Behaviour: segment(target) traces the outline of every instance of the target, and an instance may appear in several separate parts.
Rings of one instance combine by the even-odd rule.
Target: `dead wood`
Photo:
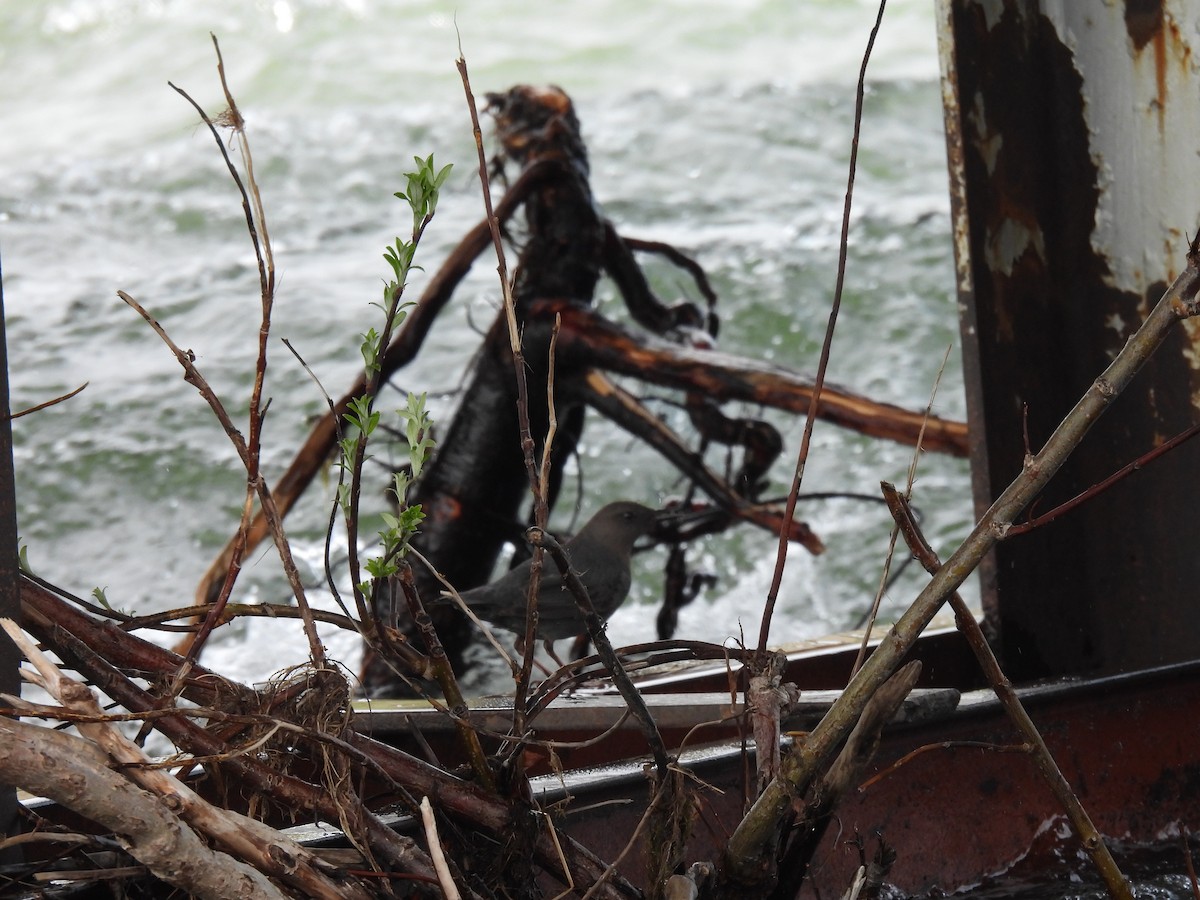
[[[948,596],[958,628],[964,634],[981,669],[1009,717],[1026,738],[1039,769],[1060,804],[1113,897],[1131,897],[1131,889],[1112,856],[1103,838],[1056,763],[1040,732],[1028,714],[991,649],[979,624],[956,590]],[[942,562],[925,539],[906,499],[890,484],[884,482],[881,486],[890,511],[914,556],[930,574],[936,573]]]
[[[718,401],[739,400],[799,414],[805,413],[814,391],[811,382],[786,369],[728,354],[679,346],[646,336],[635,336],[628,330],[591,311],[563,301],[547,300],[535,306],[534,313],[543,316],[559,313],[562,317],[560,345],[564,357],[573,356],[578,362],[664,386],[701,393]],[[826,386],[817,409],[820,418],[873,437],[884,438],[915,446],[925,415]],[[964,457],[968,454],[966,424],[931,416],[923,443],[926,449]]]
[[[417,797],[428,796],[439,811],[456,823],[458,836],[475,856],[480,846],[492,846],[496,838],[472,841],[471,835],[508,835],[519,826],[528,830],[532,860],[548,874],[586,890],[603,876],[607,866],[539,812],[510,802],[413,756],[356,732],[352,725],[339,736],[324,735],[326,742],[341,748],[354,764],[354,777],[365,809],[377,810],[401,800],[410,811],[418,807]],[[183,662],[182,656],[125,631],[110,622],[97,621],[33,580],[21,579],[22,625],[103,691],[130,711],[154,714],[159,703],[155,695],[130,682],[130,673],[158,685],[169,683]],[[293,761],[287,772],[251,755],[229,755],[238,732],[208,730],[184,715],[159,716],[155,726],[184,752],[213,759],[205,764],[212,782],[221,785],[221,801],[233,808],[245,809],[256,796],[264,814],[321,818],[337,824],[340,815],[333,798],[322,786],[303,777],[312,770],[312,742],[322,737],[301,731],[291,734]],[[179,695],[186,700],[236,715],[264,710],[286,722],[287,709],[257,691],[227,680],[197,663],[184,681]],[[431,861],[403,837],[393,834],[373,814],[358,823],[372,847],[384,846],[383,858],[406,861],[396,867],[431,878],[435,876]],[[611,874],[595,896],[616,900],[639,895],[625,879]]]
[[[762,670],[752,675],[745,694],[746,706],[750,713],[755,747],[755,759],[757,767],[757,794],[778,774],[781,758],[781,719],[799,698],[799,691],[794,684],[781,682],[786,658],[782,653],[770,654]]]
[[[113,768],[111,759],[94,745],[76,736],[0,717],[0,780],[56,801],[117,834],[130,854],[162,879],[196,896],[218,900],[253,897],[284,899],[285,895],[257,870],[224,853],[211,849],[155,795],[136,786]]]
[[[797,895],[805,878],[814,853],[833,820],[838,802],[861,782],[867,767],[875,755],[885,727],[893,718],[902,703],[916,685],[921,671],[921,662],[913,661],[901,667],[872,697],[837,757],[814,789],[797,822],[791,826],[778,870],[780,881],[771,895],[778,900],[789,900]]]
[[[257,821],[211,804],[173,776],[150,764],[150,758],[111,723],[104,720],[104,714],[90,689],[64,675],[9,619],[0,619],[0,623],[36,670],[36,676],[24,669],[27,678],[45,689],[69,711],[86,718],[76,723],[81,736],[94,744],[134,783],[153,794],[184,823],[257,871],[277,879],[308,896],[328,900],[366,900],[368,895],[361,886],[351,883],[335,883],[319,861],[308,851]]]
[[[586,380],[603,369],[682,391],[703,439],[743,448],[743,466],[730,483],[710,473],[700,474],[700,486],[728,516],[725,526],[745,516],[782,444],[775,429],[760,421],[726,415],[717,404],[734,399],[805,414],[812,399],[812,385],[797,374],[703,349],[711,347],[716,331],[715,296],[699,265],[671,247],[623,238],[599,212],[589,184],[587,153],[570,99],[558,89],[521,87],[488,96],[500,145],[496,168],[515,163],[520,175],[495,208],[497,224],[506,228],[522,211],[525,232],[512,288],[527,379],[545,384],[550,334],[556,315],[562,315],[561,349],[554,382],[558,431],[551,458],[548,504],[555,502],[563,468],[581,434],[588,405],[606,406]],[[544,435],[550,412],[532,390],[529,405],[529,438],[522,442],[514,412],[518,403],[504,315],[487,332],[459,408],[409,501],[421,504],[427,515],[416,546],[456,586],[463,589],[485,582],[503,545],[520,531],[520,508],[526,495],[525,452]],[[417,354],[436,317],[472,263],[487,248],[490,222],[474,226],[435,277],[382,357],[381,377],[386,380]],[[920,429],[921,415],[827,387],[816,415],[870,435],[913,443]],[[361,378],[316,426],[271,494],[278,509],[285,514],[324,464],[336,441],[336,419],[367,384]],[[707,304],[706,313],[691,303],[663,304],[653,293],[637,261],[634,250],[663,254],[690,272]],[[590,310],[596,283],[603,273],[612,277],[634,322],[647,333],[634,334]],[[473,631],[455,610],[433,610],[434,621],[456,669]],[[934,419],[926,429],[927,448],[965,455],[965,425]],[[388,693],[396,688],[395,664],[369,647],[364,676],[369,693]],[[617,417],[610,406],[602,411],[641,438],[681,447],[682,439],[667,439],[637,424],[655,418],[647,412]],[[212,599],[232,558],[232,542],[210,568],[197,591],[200,602]],[[384,594],[374,603],[379,624],[405,621],[398,598]],[[695,477],[698,454],[673,451],[667,457],[689,477]],[[793,523],[786,531],[816,553],[822,544],[802,523]],[[779,534],[781,518],[759,509],[750,518]],[[247,551],[267,534],[258,516],[247,531]],[[419,571],[414,586],[421,596],[441,588]],[[641,407],[631,394],[625,403]]]
[[[1167,290],[1140,327],[1072,409],[1039,452],[1028,457],[1021,473],[1001,494],[965,540],[936,573],[862,667],[798,753],[786,760],[782,772],[766,789],[730,838],[721,865],[728,884],[741,885],[749,896],[760,890],[777,848],[778,824],[788,813],[794,797],[807,791],[816,775],[827,766],[848,735],[872,695],[890,677],[933,616],[999,540],[1003,538],[1012,522],[1040,493],[1098,419],[1177,324],[1200,313],[1200,248],[1194,243],[1189,247],[1187,267]]]

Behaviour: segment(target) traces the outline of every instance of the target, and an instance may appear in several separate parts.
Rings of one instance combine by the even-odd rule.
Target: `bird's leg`
[[[552,674],[551,670],[537,659],[535,655],[533,663],[541,672],[544,676],[548,677]],[[524,640],[523,636],[518,636],[514,646],[517,653],[523,656],[525,651]],[[563,664],[553,652],[551,648],[552,642],[547,640],[544,645],[551,656],[561,668]]]
[[[563,661],[557,654],[554,648],[554,640],[547,639],[543,641],[543,646],[546,652],[557,665],[560,669],[565,667],[567,665]]]
[[[573,641],[570,653],[570,657],[573,661],[577,661],[587,656],[590,648],[590,637],[585,633],[576,637]]]

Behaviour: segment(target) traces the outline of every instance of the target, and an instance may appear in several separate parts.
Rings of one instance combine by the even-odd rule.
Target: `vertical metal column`
[[[1020,470],[1028,443],[1034,451],[1120,348],[1183,265],[1188,238],[1200,224],[1200,7],[1185,0],[1127,0],[1123,3],[1081,3],[1063,0],[939,0],[939,23],[969,414],[974,437],[975,499],[980,512]],[[1000,544],[983,573],[985,612],[999,635],[1010,673],[1019,677],[1135,668],[1200,656],[1200,620],[1195,603],[1200,584],[1200,554],[1190,545],[1200,501],[1200,443],[1197,438],[1060,521]],[[1200,410],[1200,337],[1194,324],[1178,329],[1101,420],[1035,508],[1046,512],[1192,424]]]
[[[20,621],[19,598],[19,580],[14,468],[13,460],[3,296],[3,267],[0,263],[0,615]],[[0,691],[11,694],[20,694],[20,682],[18,674],[19,654],[5,634],[0,639]],[[7,835],[15,831],[17,807],[15,787],[0,783],[0,835]]]

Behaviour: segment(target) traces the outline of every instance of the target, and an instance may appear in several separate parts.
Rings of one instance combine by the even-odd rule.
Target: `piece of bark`
[[[116,834],[128,851],[158,877],[188,893],[206,900],[241,900],[246,897],[285,900],[285,895],[258,871],[224,853],[212,850],[162,802],[161,798],[135,785],[110,768],[111,760],[94,745],[76,736],[0,717],[0,780],[53,800]]]

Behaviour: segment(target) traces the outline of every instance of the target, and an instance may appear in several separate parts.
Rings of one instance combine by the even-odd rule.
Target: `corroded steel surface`
[[[960,709],[944,722],[895,731],[885,738],[873,771],[880,772],[919,747],[930,747],[838,807],[836,824],[824,838],[802,896],[840,896],[859,861],[853,840],[861,834],[870,853],[880,836],[899,853],[888,880],[906,892],[950,891],[1007,869],[1030,852],[1052,854],[1043,861],[1062,873],[1062,854],[1073,859],[1079,847],[1029,754],[1015,751],[1022,740],[987,692],[964,696]],[[1195,724],[1200,716],[1200,664],[1191,664],[1168,671],[1119,676],[1023,691],[1023,700],[1076,793],[1103,834],[1146,843],[1200,824],[1200,767],[1195,754]],[[541,801],[551,804],[564,790],[574,796],[566,828],[604,859],[616,859],[626,848],[646,807],[646,779],[640,765],[619,766],[568,775],[562,786],[554,776],[537,782]],[[753,778],[753,760],[743,761],[735,746],[701,751],[682,762],[695,775],[699,804],[688,859],[717,859],[741,813],[746,777]],[[629,878],[641,883],[642,842],[635,841],[620,867]]]
[[[19,619],[19,586],[18,543],[11,425],[3,296],[3,273],[0,265],[0,615]],[[19,656],[14,645],[6,640],[0,648],[0,690],[13,694],[20,694]],[[16,814],[16,793],[10,786],[0,784],[0,836],[10,833]],[[17,854],[16,850],[0,851],[0,862],[10,862]]]
[[[1037,449],[1137,326],[1183,263],[1187,233],[1195,230],[1200,209],[1200,105],[1196,101],[1196,43],[1200,9],[1181,2],[1076,3],[963,1],[941,4],[952,193],[955,215],[969,420],[982,444],[974,449],[976,506],[981,513],[1020,470],[1028,448]],[[1194,614],[1194,587],[1200,580],[1200,557],[1179,540],[1191,531],[1200,497],[1200,442],[1191,442],[1062,520],[1001,544],[984,573],[986,612],[998,631],[1010,672],[1018,677],[1090,671],[1123,671],[1192,657],[1200,643],[1200,617]],[[1040,512],[1078,494],[1195,421],[1199,353],[1188,330],[1180,328],[1095,427],[1037,505]]]

